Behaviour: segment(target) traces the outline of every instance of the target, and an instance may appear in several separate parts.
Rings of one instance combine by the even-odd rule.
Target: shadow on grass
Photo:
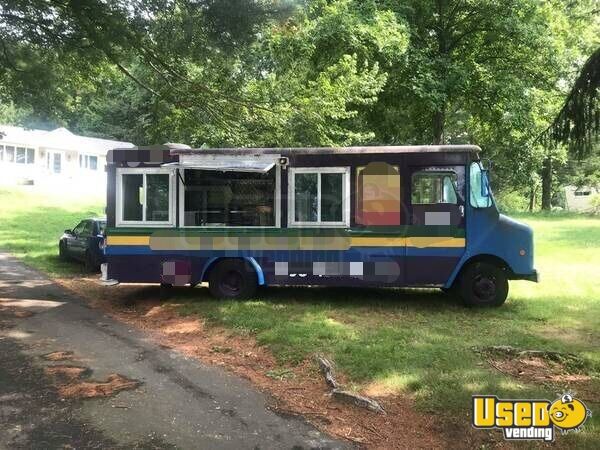
[[[272,305],[291,303],[308,306],[320,306],[327,305],[333,307],[356,308],[376,308],[391,309],[406,308],[429,309],[452,309],[463,308],[459,299],[444,293],[438,289],[381,288],[357,287],[274,287],[260,287],[255,295],[250,301],[258,301]],[[177,300],[187,302],[216,302],[224,304],[231,303],[245,303],[245,300],[215,300],[204,287],[194,289],[186,288],[173,288],[172,293]]]
[[[173,302],[181,304],[180,311],[185,315],[199,315],[218,325],[223,325],[234,333],[253,334],[259,344],[267,346],[282,364],[296,364],[316,353],[323,353],[333,359],[339,369],[350,381],[350,386],[371,389],[385,396],[387,392],[412,392],[420,410],[445,415],[450,412],[468,423],[468,418],[464,412],[470,409],[471,396],[475,394],[491,394],[506,398],[554,398],[556,386],[530,383],[515,379],[496,371],[475,349],[495,345],[509,345],[523,349],[563,350],[555,336],[538,336],[530,330],[538,324],[514,316],[514,307],[489,310],[466,309],[446,295],[434,291],[397,289],[305,288],[265,288],[251,301],[222,301],[211,299],[206,288],[190,289],[175,289]]]

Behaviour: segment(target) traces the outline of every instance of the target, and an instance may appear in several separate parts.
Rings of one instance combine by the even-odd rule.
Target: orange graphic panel
[[[383,162],[374,162],[364,167],[358,168],[357,172],[356,195],[356,209],[355,220],[357,224],[375,226],[383,226],[400,225],[401,209],[401,197],[400,176],[398,168]]]

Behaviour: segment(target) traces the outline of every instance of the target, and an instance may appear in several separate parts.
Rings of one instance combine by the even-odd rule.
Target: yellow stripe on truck
[[[406,246],[409,247],[423,248],[432,247],[437,247],[456,248],[465,247],[465,238],[445,237],[411,237],[407,239]]]
[[[408,247],[425,248],[434,247],[457,248],[465,247],[465,238],[436,236],[432,237],[352,237],[349,242],[345,238],[344,248],[348,248],[348,243],[352,247]],[[293,250],[307,249],[316,250],[331,250],[333,242],[326,246],[316,238],[306,238],[290,237],[289,241],[282,237],[277,238],[278,245],[274,245],[273,239],[266,237],[263,242],[259,239],[255,242],[259,246],[251,249],[259,250],[264,246],[263,250],[271,250],[277,248]],[[145,236],[107,236],[107,245],[114,246],[151,246],[151,236]],[[213,245],[199,245],[200,238],[182,238],[174,238],[174,241],[180,240],[191,243],[193,248],[220,249],[219,247],[226,247],[231,250],[236,250],[233,246]],[[179,249],[175,242],[169,242],[172,245],[161,246],[160,250],[174,250]],[[217,237],[203,237],[202,240],[210,240],[214,244],[213,239],[220,239]],[[240,244],[233,238],[231,244],[236,243],[236,247]],[[249,244],[242,239],[242,243]]]
[[[352,237],[351,242],[351,247],[403,247],[406,242],[406,238],[402,237],[398,238],[396,237]]]
[[[107,236],[107,245],[117,245],[115,246],[122,245],[149,245],[150,241],[150,236]]]

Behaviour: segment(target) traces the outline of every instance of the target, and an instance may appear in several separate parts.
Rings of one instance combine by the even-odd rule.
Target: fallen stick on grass
[[[327,359],[319,355],[316,355],[316,359],[328,385],[332,388],[332,395],[335,399],[353,404],[356,406],[368,409],[381,414],[385,414],[385,410],[377,401],[355,393],[341,389],[333,374],[333,364]]]

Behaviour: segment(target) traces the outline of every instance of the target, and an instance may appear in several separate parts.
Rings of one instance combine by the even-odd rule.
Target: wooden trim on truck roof
[[[477,153],[481,151],[480,147],[475,145],[430,145],[408,146],[363,146],[341,147],[287,147],[275,148],[271,147],[247,148],[242,147],[232,148],[186,148],[174,147],[167,145],[159,145],[155,146],[143,146],[124,149],[114,149],[117,150],[126,150],[130,152],[137,150],[170,150],[170,155],[209,154],[218,155],[222,154],[239,155],[278,154],[284,156],[290,155],[305,154],[315,155],[324,154],[366,154],[389,153]]]

